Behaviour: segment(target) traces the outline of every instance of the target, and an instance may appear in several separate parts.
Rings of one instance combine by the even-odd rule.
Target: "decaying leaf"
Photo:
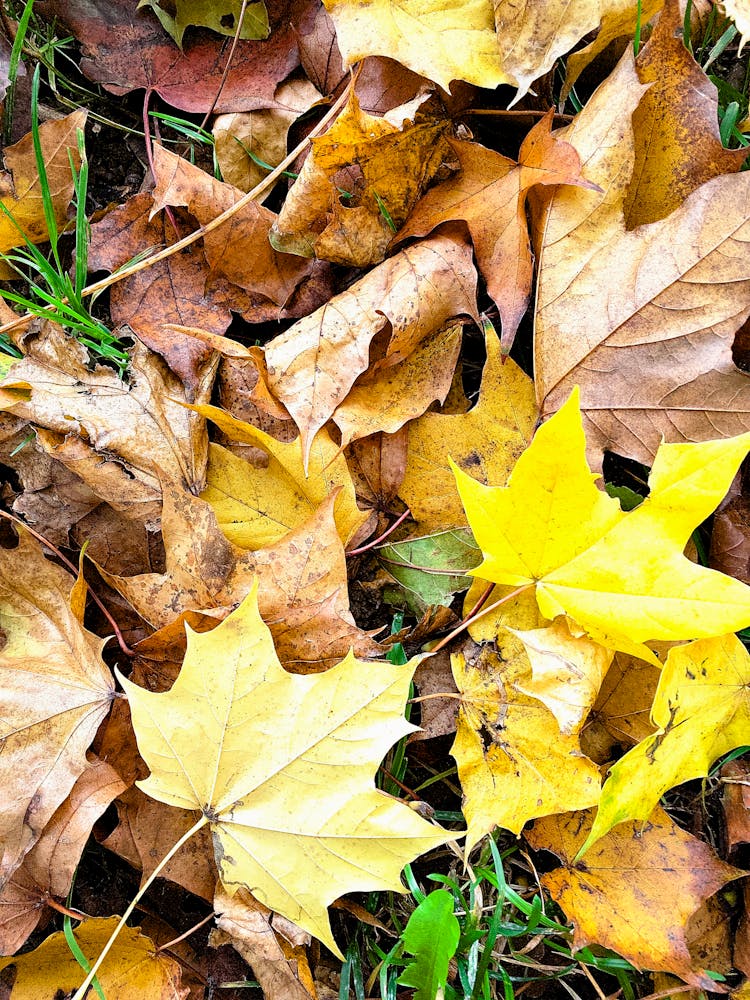
[[[289,411],[300,430],[306,470],[312,440],[344,400],[358,376],[368,368],[372,343],[378,334],[390,334],[382,352],[390,366],[406,359],[425,339],[440,329],[446,321],[461,315],[476,316],[476,279],[469,246],[448,236],[437,236],[399,253],[368,272],[363,278],[266,345],[265,353],[270,389]]]
[[[647,817],[666,790],[693,778],[705,777],[714,761],[736,747],[750,744],[750,705],[747,698],[750,681],[750,655],[734,634],[699,641],[671,648],[663,669],[651,711],[651,719],[658,730],[631,750],[612,767],[602,789],[602,797],[592,829],[580,852],[587,851],[616,824]]]
[[[73,580],[64,570],[44,558],[40,545],[24,532],[16,549],[0,549],[0,625],[4,641],[0,654],[3,682],[3,703],[0,766],[6,804],[0,820],[1,863],[0,881],[4,882],[18,867],[88,765],[85,754],[114,697],[114,682],[100,655],[105,642],[83,628],[69,606]]]
[[[348,104],[326,135],[312,140],[312,147],[270,233],[271,244],[278,250],[359,267],[377,264],[383,259],[394,232],[399,230],[418,198],[454,156],[445,136],[449,125],[448,120],[430,118],[405,122],[400,128],[385,117],[372,116],[361,110],[357,96],[353,92]]]
[[[181,985],[180,964],[164,952],[158,952],[153,942],[136,928],[125,926],[96,976],[105,996],[128,1000],[185,1000],[189,991]],[[20,956],[0,959],[0,970],[8,970],[16,976],[12,991],[13,1000],[38,1000],[42,997],[53,997],[72,994],[84,979],[85,974],[69,946],[62,930],[50,936],[34,951]],[[84,955],[91,963],[102,950],[118,922],[118,917],[87,919],[76,928],[75,937]]]
[[[715,636],[750,625],[750,587],[690,561],[682,553],[691,533],[713,510],[729,486],[750,445],[750,435],[699,444],[661,445],[649,477],[650,495],[637,509],[625,514],[617,501],[598,489],[585,457],[586,446],[576,392],[540,430],[517,462],[506,487],[485,486],[457,468],[458,487],[473,533],[486,559],[472,574],[509,587],[534,587],[541,612],[549,621],[564,613],[600,644],[658,663],[654,653],[644,645],[645,640],[675,640]]]
[[[151,776],[139,785],[150,795],[173,806],[201,811],[214,836],[222,883],[231,895],[244,885],[264,904],[299,924],[342,956],[333,939],[325,907],[344,892],[378,889],[402,890],[399,875],[404,864],[453,836],[428,823],[402,803],[375,789],[373,776],[385,751],[412,728],[402,715],[416,661],[399,668],[386,662],[358,662],[352,655],[322,674],[301,676],[286,673],[278,663],[270,634],[260,618],[254,589],[238,609],[209,634],[189,633],[185,663],[171,691],[160,694],[150,693],[121,678],[128,696],[141,754],[151,769]]]
[[[592,813],[577,813],[539,820],[525,836],[533,848],[553,851],[565,865],[543,876],[541,881],[574,925],[574,950],[593,943],[612,948],[638,968],[669,971],[700,989],[715,990],[716,982],[692,961],[685,937],[686,922],[701,904],[729,881],[740,876],[739,870],[719,860],[708,845],[679,828],[660,807],[655,810],[647,822],[623,825],[598,842],[581,862],[573,860],[590,828]]]

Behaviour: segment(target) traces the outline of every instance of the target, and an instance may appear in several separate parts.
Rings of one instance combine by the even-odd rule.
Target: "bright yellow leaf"
[[[320,675],[290,675],[280,666],[270,633],[258,614],[256,586],[235,612],[209,633],[188,633],[188,648],[181,672],[169,693],[151,693],[123,679],[140,751],[152,774],[138,785],[153,798],[180,808],[201,811],[212,832],[222,882],[231,895],[244,885],[266,906],[293,920],[341,956],[333,938],[325,907],[344,892],[377,890],[401,891],[400,870],[418,855],[456,836],[430,824],[401,802],[375,788],[374,775],[383,756],[396,741],[413,730],[403,713],[417,659],[403,666],[356,660],[352,655]]]
[[[750,625],[750,586],[689,561],[682,553],[692,531],[712,512],[726,492],[750,445],[750,434],[697,444],[663,444],[657,453],[649,480],[650,495],[634,512],[622,513],[618,502],[597,489],[586,459],[578,396],[576,392],[540,430],[513,470],[507,487],[484,486],[456,468],[458,488],[474,535],[486,559],[472,574],[499,584],[534,587],[540,611],[549,620],[565,613],[595,641],[657,663],[655,655],[642,643],[648,640],[680,640],[721,635]]]
[[[692,778],[705,777],[714,761],[736,747],[750,744],[750,655],[737,637],[733,634],[698,641],[670,649],[652,706],[651,718],[659,730],[638,744],[614,765],[602,789],[602,799],[591,831],[579,854],[583,853],[617,824],[627,821],[647,818],[665,791]]]
[[[157,952],[155,944],[137,929],[125,926],[122,930],[97,974],[102,992],[110,1000],[183,1000],[188,991],[180,985],[181,971],[179,963],[163,952]],[[38,1000],[72,994],[82,981],[84,974],[61,931],[51,935],[35,950],[27,954],[0,959],[0,970],[13,966],[17,972],[12,988],[12,1000]],[[118,922],[118,917],[86,919],[75,931],[75,937],[86,958],[93,962],[104,947]],[[89,995],[96,996],[93,989]]]

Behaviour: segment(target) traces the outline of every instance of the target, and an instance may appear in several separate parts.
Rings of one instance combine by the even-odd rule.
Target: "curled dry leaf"
[[[747,173],[719,176],[701,185],[663,220],[626,232],[623,213],[635,152],[630,118],[643,92],[632,71],[632,56],[626,54],[617,72],[607,79],[565,135],[585,160],[587,177],[600,185],[605,194],[570,189],[550,195],[537,227],[539,274],[536,316],[535,366],[537,395],[545,416],[559,408],[575,384],[579,385],[590,452],[596,465],[605,448],[650,464],[661,439],[699,441],[737,433],[750,428],[750,381],[732,362],[733,335],[750,313],[750,228],[747,221],[750,198],[750,177]],[[591,295],[603,305],[591,311]]]
[[[0,734],[0,777],[7,801],[0,822],[0,839],[3,845],[0,882],[16,870],[88,765],[85,754],[114,697],[114,680],[100,657],[104,641],[83,628],[69,606],[73,580],[63,569],[45,559],[39,544],[24,532],[16,549],[0,549],[0,625],[4,641],[0,655],[3,677],[3,716]]]
[[[139,929],[124,926],[97,975],[104,996],[128,1000],[185,1000],[189,990],[181,986],[180,964],[164,952],[158,952],[153,941],[140,933]],[[0,970],[14,967],[15,980],[12,990],[13,1000],[37,1000],[41,997],[53,997],[72,994],[82,982],[85,974],[68,944],[64,932],[60,931],[50,936],[34,951],[16,957],[0,959]],[[91,960],[99,954],[117,925],[118,917],[86,919],[75,929],[75,937],[83,953]]]
[[[420,195],[455,159],[446,138],[450,123],[445,119],[425,118],[405,121],[400,128],[385,117],[372,116],[361,110],[357,96],[352,92],[349,102],[327,133],[311,141],[312,147],[270,233],[271,244],[278,250],[356,267],[370,266],[382,262],[393,233],[399,230]]]
[[[474,408],[465,413],[427,413],[410,424],[406,471],[398,494],[408,506],[418,524],[419,534],[425,534],[466,524],[466,517],[450,467],[451,460],[459,467],[487,482],[503,483],[532,437],[537,415],[531,379],[510,359],[503,360],[498,339],[491,327],[485,329],[486,361],[478,400]]]
[[[24,237],[34,244],[47,240],[48,232],[43,204],[42,191],[32,139],[30,133],[14,145],[6,147],[3,155],[7,172],[0,175],[0,199],[6,211],[0,212],[0,253],[24,244]],[[73,176],[71,170],[71,160],[76,169],[80,166],[77,137],[78,130],[83,130],[86,122],[86,111],[78,110],[61,119],[43,123],[39,129],[39,139],[46,171],[54,216],[59,227],[67,221],[67,210],[73,194]],[[19,276],[3,262],[0,266],[0,277],[7,278]]]
[[[469,247],[447,236],[438,236],[413,246],[382,263],[345,291],[271,341],[265,350],[270,390],[283,402],[300,429],[306,470],[313,439],[346,398],[358,376],[368,369],[372,344],[378,334],[389,337],[383,350],[389,366],[403,360],[448,320],[460,315],[476,316],[476,276]]]
[[[251,888],[255,897],[320,939],[340,958],[341,954],[332,936],[326,906],[344,892],[402,888],[399,877],[403,864],[453,836],[424,820],[402,803],[375,789],[374,776],[383,754],[413,727],[402,717],[416,660],[401,667],[378,661],[358,662],[353,655],[323,673],[305,676],[286,673],[278,662],[270,634],[259,617],[255,588],[235,612],[209,633],[189,635],[187,657],[171,691],[155,695],[120,677],[128,695],[139,748],[152,773],[140,787],[154,798],[171,805],[201,811],[214,836],[222,883],[231,896],[241,887]]]
[[[101,498],[116,508],[146,520],[158,514],[161,492],[159,477],[164,474],[197,493],[204,485],[208,442],[204,419],[178,402],[186,399],[186,390],[162,360],[137,343],[131,355],[129,383],[123,382],[111,368],[98,365],[91,371],[86,349],[55,325],[44,324],[40,337],[29,345],[29,354],[17,363],[0,386],[0,408],[26,419],[37,428],[37,441],[50,454],[73,471]],[[202,384],[194,392],[198,401],[209,398],[213,377],[213,370],[205,373]]]
[[[113,800],[125,790],[126,784],[112,767],[102,760],[93,759],[87,765],[45,828],[40,838],[26,855],[22,863],[4,885],[0,894],[0,954],[11,955],[18,951],[44,915],[46,900],[50,897],[61,902],[67,898],[78,864],[95,822]]]
[[[743,873],[718,859],[709,846],[678,827],[661,808],[656,808],[647,822],[628,823],[609,833],[580,862],[573,859],[591,827],[592,813],[578,813],[541,819],[525,836],[533,849],[553,851],[565,865],[543,876],[541,881],[574,925],[574,951],[592,943],[611,948],[640,969],[670,971],[698,989],[717,990],[717,982],[692,961],[685,936],[687,920],[707,898]]]
[[[573,146],[552,136],[551,131],[553,112],[551,111],[529,132],[521,147],[518,163],[477,143],[455,140],[447,140],[461,164],[458,175],[431,189],[419,202],[396,239],[400,241],[415,235],[424,236],[443,223],[455,220],[466,221],[471,235],[479,269],[498,308],[502,323],[502,343],[505,354],[509,351],[520,322],[528,307],[531,293],[533,265],[526,216],[526,199],[532,188],[541,185],[578,185],[585,188],[593,187],[581,176],[581,160]]]

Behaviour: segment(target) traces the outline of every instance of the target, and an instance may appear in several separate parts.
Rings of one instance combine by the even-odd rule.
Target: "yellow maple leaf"
[[[537,433],[515,467],[506,487],[485,486],[455,467],[458,488],[474,535],[484,554],[484,562],[471,573],[483,579],[515,587],[534,587],[541,614],[551,620],[564,613],[604,647],[630,652],[653,663],[659,662],[644,641],[704,638],[736,631],[750,624],[750,586],[689,561],[682,553],[692,531],[715,509],[750,447],[750,434],[697,444],[662,444],[656,456],[649,481],[651,495],[637,508],[626,515],[617,501],[600,491],[587,463],[577,390],[568,401]]]
[[[386,662],[361,662],[351,654],[331,669],[317,675],[291,675],[280,666],[270,633],[257,612],[257,584],[235,612],[208,634],[188,631],[188,650],[180,673],[170,692],[150,693],[123,678],[140,751],[152,774],[138,785],[150,796],[179,808],[202,811],[200,826],[210,825],[222,882],[230,895],[245,886],[265,905],[294,921],[341,956],[332,934],[325,907],[344,892],[376,890],[402,891],[400,873],[407,861],[455,836],[425,821],[405,804],[376,789],[373,776],[391,744],[415,729],[402,715],[417,659],[399,667]]]
[[[658,730],[639,743],[614,765],[602,789],[602,797],[592,829],[579,852],[579,856],[619,823],[648,817],[665,791],[688,780],[706,776],[713,762],[732,749],[750,743],[750,655],[737,637],[733,634],[698,641],[670,649],[659,683],[650,715]]]

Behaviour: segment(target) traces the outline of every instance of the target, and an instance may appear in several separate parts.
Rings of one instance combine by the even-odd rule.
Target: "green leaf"
[[[458,946],[460,931],[459,923],[453,912],[453,896],[446,890],[435,890],[424,899],[413,912],[402,935],[405,950],[413,955],[414,959],[405,969],[398,980],[398,984],[415,988],[414,1000],[433,1000],[437,997],[442,997],[447,978],[448,965]]]
[[[379,557],[382,564],[400,585],[400,589],[386,598],[390,603],[405,604],[416,616],[421,616],[427,608],[433,605],[448,605],[456,592],[467,589],[474,582],[466,573],[481,562],[481,553],[469,529],[460,528],[382,546],[379,550]]]

